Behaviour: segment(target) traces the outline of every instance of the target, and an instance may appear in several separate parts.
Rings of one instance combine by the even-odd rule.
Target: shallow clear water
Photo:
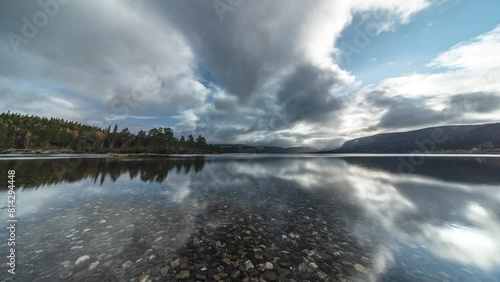
[[[217,155],[127,160],[82,158],[74,159],[0,159],[1,182],[0,203],[6,202],[7,170],[15,169],[17,187],[16,276],[9,275],[5,262],[0,265],[0,279],[22,281],[135,281],[189,279],[196,280],[258,281],[260,277],[267,281],[303,281],[500,281],[500,158],[465,158],[425,157],[421,159],[390,157],[351,157],[341,158],[325,155]],[[0,209],[0,247],[2,260],[7,261],[7,209]],[[89,258],[76,265],[77,260],[85,255]]]

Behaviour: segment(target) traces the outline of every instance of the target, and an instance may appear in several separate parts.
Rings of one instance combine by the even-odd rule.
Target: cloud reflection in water
[[[421,175],[399,174],[377,169],[352,165],[341,159],[333,158],[312,159],[308,158],[294,159],[290,158],[272,162],[252,163],[239,162],[236,169],[238,173],[256,179],[278,178],[292,181],[307,191],[328,191],[333,195],[344,197],[365,211],[366,220],[374,220],[377,225],[385,227],[386,235],[371,234],[382,242],[377,261],[379,265],[375,267],[381,272],[388,265],[384,262],[393,260],[389,250],[396,250],[400,243],[419,246],[429,250],[437,257],[486,270],[490,270],[500,266],[500,219],[496,215],[500,214],[500,189],[499,185],[451,182]],[[353,230],[357,230],[358,226],[353,226]],[[474,178],[473,171],[469,177]]]

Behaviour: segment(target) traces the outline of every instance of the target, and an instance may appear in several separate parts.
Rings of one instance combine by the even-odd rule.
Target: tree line
[[[191,152],[201,152],[205,151],[214,152],[220,152],[220,148],[206,143],[206,138],[200,135],[196,138],[192,135],[176,137],[172,129],[163,127],[153,128],[148,131],[140,130],[137,134],[131,133],[127,127],[120,130],[117,124],[113,127],[101,128],[59,118],[51,118],[18,114],[9,112],[0,114],[0,148],[39,149],[48,149],[61,148],[92,152],[121,151],[140,151]]]

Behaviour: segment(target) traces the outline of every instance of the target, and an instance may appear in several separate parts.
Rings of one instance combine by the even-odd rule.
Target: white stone
[[[254,267],[253,263],[249,260],[248,259],[245,263],[245,268],[248,272],[249,269],[253,269]]]
[[[309,262],[309,266],[313,269],[318,269],[318,265],[313,262],[311,262],[310,264]]]
[[[87,255],[86,255],[79,257],[75,263],[75,265],[78,265],[90,259],[91,258]]]
[[[91,263],[89,267],[89,270],[92,270],[99,265],[99,261],[97,261],[92,263]]]
[[[129,260],[125,262],[122,267],[124,268],[122,269],[126,269],[133,265],[133,263]]]

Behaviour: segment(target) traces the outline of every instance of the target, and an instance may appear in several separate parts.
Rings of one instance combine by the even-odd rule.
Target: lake
[[[158,157],[146,159],[110,159],[87,156],[77,158],[8,156],[0,158],[1,183],[0,204],[7,202],[7,171],[16,169],[16,276],[8,273],[7,259],[8,251],[7,209],[0,209],[1,281],[146,281],[177,280],[273,281],[500,281],[500,157],[427,157],[300,155],[224,155]]]

